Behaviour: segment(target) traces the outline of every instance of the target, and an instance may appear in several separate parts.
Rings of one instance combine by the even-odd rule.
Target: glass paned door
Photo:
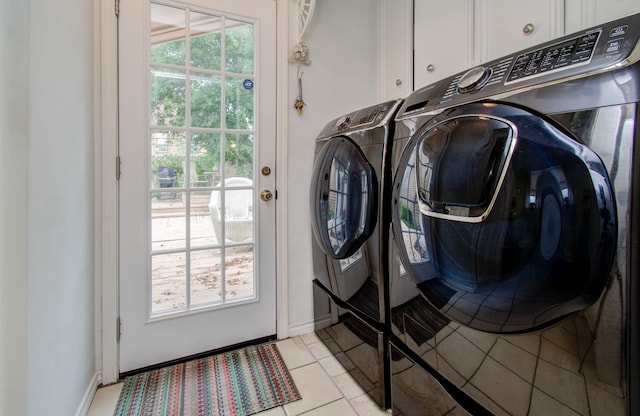
[[[222,1],[216,3],[220,10],[211,10],[207,2],[197,0],[182,4],[134,0],[122,6],[120,20],[120,152],[123,164],[120,186],[120,298],[123,333],[121,343],[121,372],[275,333],[275,201],[262,202],[257,196],[259,190],[272,188],[275,183],[274,175],[264,176],[254,166],[272,166],[275,160],[275,87],[275,28],[275,4],[258,0]],[[149,25],[138,24],[145,15]],[[168,338],[174,346],[162,345]],[[149,355],[144,348],[155,350]]]

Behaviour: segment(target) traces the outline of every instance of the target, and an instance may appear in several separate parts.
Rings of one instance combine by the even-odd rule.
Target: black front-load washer
[[[444,415],[456,406],[471,414],[525,415],[542,414],[634,415],[640,412],[635,392],[638,387],[638,288],[638,188],[637,146],[640,93],[640,15],[633,15],[521,51],[424,87],[407,97],[396,118],[393,167],[391,269],[390,295],[392,408],[396,414],[425,415],[425,403],[436,402]],[[423,388],[436,383],[439,388]]]

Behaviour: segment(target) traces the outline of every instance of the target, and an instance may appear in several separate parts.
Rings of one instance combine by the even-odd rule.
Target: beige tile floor
[[[389,416],[391,412],[380,409],[356,383],[314,333],[291,338],[277,342],[278,347],[303,399],[257,414],[263,416],[373,416],[380,415]],[[109,416],[113,414],[122,385],[122,383],[99,388],[88,411],[88,416]]]

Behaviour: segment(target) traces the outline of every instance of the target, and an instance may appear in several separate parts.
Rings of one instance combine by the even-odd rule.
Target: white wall
[[[28,52],[25,47],[28,41],[28,33],[23,29],[28,26],[28,3],[20,1],[2,1],[0,5],[0,90],[0,177],[2,181],[0,201],[0,415],[26,415],[27,315],[27,190],[28,126],[27,112]]]
[[[284,196],[289,216],[288,227],[289,328],[294,336],[297,330],[313,329],[312,323],[313,319],[311,237],[309,206],[309,193],[315,146],[314,139],[326,123],[345,113],[376,104],[378,97],[379,74],[378,45],[379,0],[318,0],[313,19],[305,36],[310,52],[311,65],[303,67],[303,98],[307,104],[302,115],[298,115],[292,106],[297,94],[296,65],[291,64],[289,70],[289,101],[291,105],[288,116],[288,195]],[[296,10],[295,2],[290,2],[290,46],[297,42],[295,23]]]
[[[30,0],[29,109],[28,238],[28,415],[74,414],[94,374],[94,312],[93,147],[93,3],[85,0],[48,1],[44,0]]]
[[[76,413],[95,379],[94,305],[93,156],[93,15],[92,2],[84,0],[49,1],[31,0],[27,2],[3,2],[0,14],[2,18],[2,71],[0,77],[2,88],[2,159],[2,246],[1,306],[0,383],[0,415],[72,415]]]

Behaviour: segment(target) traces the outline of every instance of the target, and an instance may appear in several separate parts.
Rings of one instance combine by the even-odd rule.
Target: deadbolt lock
[[[263,190],[260,195],[261,199],[261,200],[266,202],[271,200],[273,199],[273,195],[271,191],[267,190]]]
[[[264,176],[266,176],[270,175],[271,171],[271,168],[269,166],[265,166],[263,167],[262,167],[261,171]]]

